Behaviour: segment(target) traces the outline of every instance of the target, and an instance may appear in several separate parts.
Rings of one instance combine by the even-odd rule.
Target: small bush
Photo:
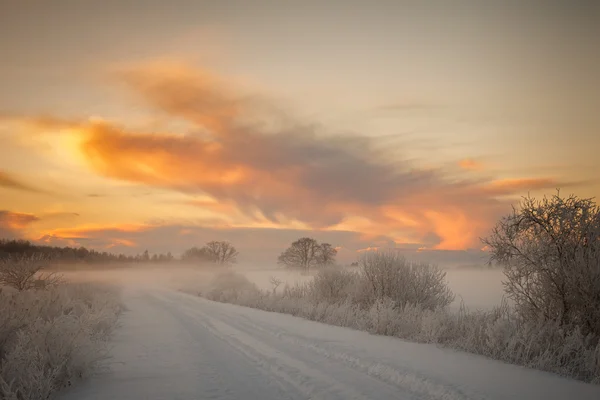
[[[369,293],[364,298],[370,305],[383,299],[391,299],[397,307],[403,307],[407,305],[417,305],[425,309],[434,309],[447,306],[455,299],[445,280],[445,272],[436,266],[424,263],[413,263],[393,252],[377,252],[365,253],[359,261],[365,283],[363,287]]]
[[[356,286],[360,277],[357,273],[351,272],[338,268],[327,268],[318,272],[312,281],[308,283],[308,290],[312,298],[317,301],[324,301],[332,303],[338,303],[346,301],[351,293],[350,288]]]
[[[258,294],[259,292],[258,288],[243,275],[231,271],[227,271],[219,274],[214,278],[210,285],[210,288],[207,293],[207,297],[212,300],[223,301],[228,298],[231,301],[243,295],[254,294]]]
[[[20,291],[32,289],[42,289],[51,286],[55,286],[63,281],[61,276],[55,273],[43,273],[42,270],[47,266],[49,261],[46,256],[39,254],[31,255],[11,255],[4,258],[0,259],[0,285],[9,286]]]

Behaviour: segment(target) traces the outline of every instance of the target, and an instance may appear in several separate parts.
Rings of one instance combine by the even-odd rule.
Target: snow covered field
[[[62,395],[62,400],[107,399],[242,399],[246,400],[313,399],[528,399],[575,399],[600,399],[600,387],[562,378],[552,374],[501,363],[478,356],[366,333],[304,320],[290,316],[213,302],[170,290],[128,285],[123,295],[127,307],[115,336],[111,359],[107,370]]]

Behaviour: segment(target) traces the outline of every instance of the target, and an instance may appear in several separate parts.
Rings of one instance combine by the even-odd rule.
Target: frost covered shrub
[[[54,272],[46,273],[42,271],[47,267],[49,260],[45,255],[39,254],[32,255],[10,255],[0,259],[0,285],[8,286],[20,291],[32,289],[41,289],[62,283],[62,277]]]
[[[453,301],[454,297],[445,280],[445,273],[435,266],[423,263],[413,263],[392,252],[374,252],[363,255],[360,261],[361,271],[356,272],[334,267],[325,268],[319,271],[309,283],[292,287],[284,287],[284,297],[309,298],[316,302],[343,303],[347,301],[367,309],[382,301],[392,301],[395,307],[401,308],[410,305],[432,310],[445,307]]]
[[[368,292],[362,297],[371,304],[382,299],[390,299],[399,307],[403,307],[408,304],[415,305],[431,310],[449,305],[455,299],[445,280],[445,272],[436,266],[425,263],[416,263],[408,261],[403,257],[392,251],[376,251],[363,254],[359,261],[364,282],[363,289]]]
[[[357,273],[344,270],[340,268],[331,267],[320,270],[308,284],[307,290],[309,291],[312,298],[317,301],[326,301],[332,303],[338,303],[346,301],[352,293],[351,288],[355,287],[360,277]]]
[[[114,293],[105,288],[88,285],[64,285],[44,290],[34,290],[20,291],[4,288],[0,289],[0,399],[21,400],[48,399],[53,392],[71,385],[91,371],[92,367],[105,356],[106,340],[112,331],[121,308]]]
[[[506,292],[515,303],[517,313],[527,321],[535,321],[541,318],[547,321],[556,321],[571,329],[576,326],[585,333],[590,333],[600,337],[600,249],[600,207],[591,199],[581,199],[575,196],[563,197],[558,194],[538,201],[530,197],[524,198],[519,207],[499,221],[488,238],[483,240],[490,250],[492,259],[504,267]]]
[[[310,290],[308,285],[304,284],[297,283],[293,285],[285,285],[282,296],[283,298],[296,299],[302,299],[306,298],[309,294]]]
[[[243,296],[248,297],[248,295],[259,295],[259,289],[244,276],[238,273],[231,271],[227,271],[216,275],[212,282],[211,282],[207,293],[207,297],[212,300],[227,302],[234,302],[238,297]]]

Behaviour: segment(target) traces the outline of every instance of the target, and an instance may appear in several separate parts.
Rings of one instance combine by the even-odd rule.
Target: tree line
[[[117,263],[160,263],[179,262],[197,264],[213,264],[224,266],[236,263],[239,253],[234,245],[226,241],[211,241],[200,247],[193,247],[184,251],[180,257],[173,256],[170,252],[150,254],[147,249],[141,253],[134,255],[116,254],[105,251],[99,251],[82,247],[61,247],[37,244],[24,240],[14,240],[0,239],[0,260],[5,260],[13,258],[23,258],[40,257],[51,262],[100,264]],[[310,268],[334,265],[337,251],[330,243],[320,243],[313,238],[303,237],[293,242],[277,259],[278,264],[287,267],[309,270]]]
[[[36,244],[26,240],[14,240],[0,239],[0,260],[15,257],[24,257],[43,256],[46,260],[58,261],[66,263],[125,263],[148,262],[165,262],[174,261],[175,257],[169,252],[164,254],[150,254],[147,250],[142,253],[134,255],[116,254],[105,251],[99,251],[82,247],[62,247]]]

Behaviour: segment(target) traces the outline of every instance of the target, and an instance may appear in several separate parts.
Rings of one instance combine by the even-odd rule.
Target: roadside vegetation
[[[96,285],[68,284],[55,273],[44,273],[48,261],[42,254],[6,256],[0,261],[0,400],[39,400],[51,398],[57,391],[70,386],[87,375],[106,357],[108,341],[122,309],[115,289]]]
[[[212,300],[289,314],[312,320],[420,342],[433,343],[528,367],[556,373],[583,381],[600,384],[600,210],[592,199],[581,199],[574,196],[564,198],[558,194],[541,200],[526,197],[513,212],[499,221],[488,238],[482,239],[490,253],[490,260],[504,266],[506,300],[489,311],[469,311],[463,305],[457,313],[447,308],[455,297],[446,284],[444,272],[433,265],[409,262],[391,250],[366,253],[358,261],[358,271],[331,266],[320,268],[311,282],[281,287],[281,281],[275,277],[271,278],[272,290],[260,290],[243,276],[229,271],[220,275],[200,295]],[[309,250],[299,254],[313,254]]]

